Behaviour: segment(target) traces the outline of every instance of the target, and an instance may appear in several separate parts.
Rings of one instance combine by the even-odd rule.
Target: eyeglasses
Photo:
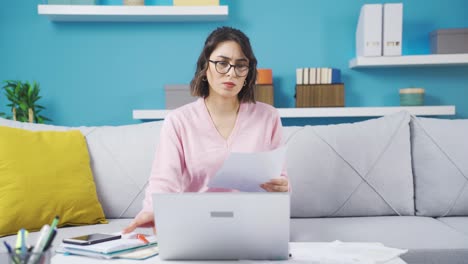
[[[229,72],[232,67],[233,67],[235,72],[237,76],[242,77],[246,76],[247,75],[249,70],[249,66],[247,65],[241,64],[237,65],[233,65],[225,61],[217,61],[209,60],[209,62],[214,63],[216,71],[221,74],[225,74]]]

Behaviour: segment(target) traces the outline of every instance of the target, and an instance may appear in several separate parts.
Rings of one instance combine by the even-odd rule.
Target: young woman
[[[214,176],[230,152],[252,152],[269,151],[282,145],[282,126],[278,112],[274,107],[255,101],[254,90],[257,73],[257,62],[247,36],[239,30],[228,27],[222,27],[213,31],[208,37],[198,60],[195,75],[190,84],[193,95],[198,96],[198,100],[170,112],[164,122],[160,135],[160,139],[147,189],[142,211],[135,218],[129,226],[124,229],[124,233],[132,232],[136,227],[154,226],[152,199],[152,193],[177,192],[195,192],[236,191],[234,190],[207,188],[210,178]],[[260,186],[268,192],[286,192],[290,189],[284,168],[282,174]]]

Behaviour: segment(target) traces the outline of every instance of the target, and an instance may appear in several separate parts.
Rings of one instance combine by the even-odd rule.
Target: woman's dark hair
[[[257,60],[254,54],[248,37],[244,33],[237,29],[230,27],[219,27],[210,34],[206,40],[202,51],[198,59],[195,74],[190,84],[191,91],[192,95],[206,98],[209,94],[209,85],[206,79],[206,72],[208,68],[208,61],[211,54],[220,42],[233,41],[239,45],[242,51],[249,61],[249,71],[246,80],[246,85],[241,90],[238,95],[239,102],[251,102],[255,103],[255,97],[254,93],[257,74]]]

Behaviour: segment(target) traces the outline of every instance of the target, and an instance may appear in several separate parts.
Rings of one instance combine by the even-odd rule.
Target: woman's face
[[[209,96],[220,96],[226,98],[237,98],[238,93],[242,90],[249,70],[248,68],[249,62],[248,60],[237,43],[233,41],[226,41],[218,44],[210,56],[208,61],[207,78],[209,85]],[[231,65],[235,65],[235,67],[229,66]]]

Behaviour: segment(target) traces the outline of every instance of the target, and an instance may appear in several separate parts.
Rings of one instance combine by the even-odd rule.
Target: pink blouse
[[[167,115],[160,133],[160,139],[144,199],[142,212],[153,212],[152,199],[152,193],[179,192],[199,192],[230,191],[234,190],[207,188],[208,183],[222,165],[230,152],[254,152],[269,151],[282,145],[282,126],[278,111],[272,106],[260,102],[254,103],[241,103],[235,125],[228,139],[223,138],[214,125],[202,97],[198,100],[174,110]],[[284,167],[281,176],[288,177]]]

